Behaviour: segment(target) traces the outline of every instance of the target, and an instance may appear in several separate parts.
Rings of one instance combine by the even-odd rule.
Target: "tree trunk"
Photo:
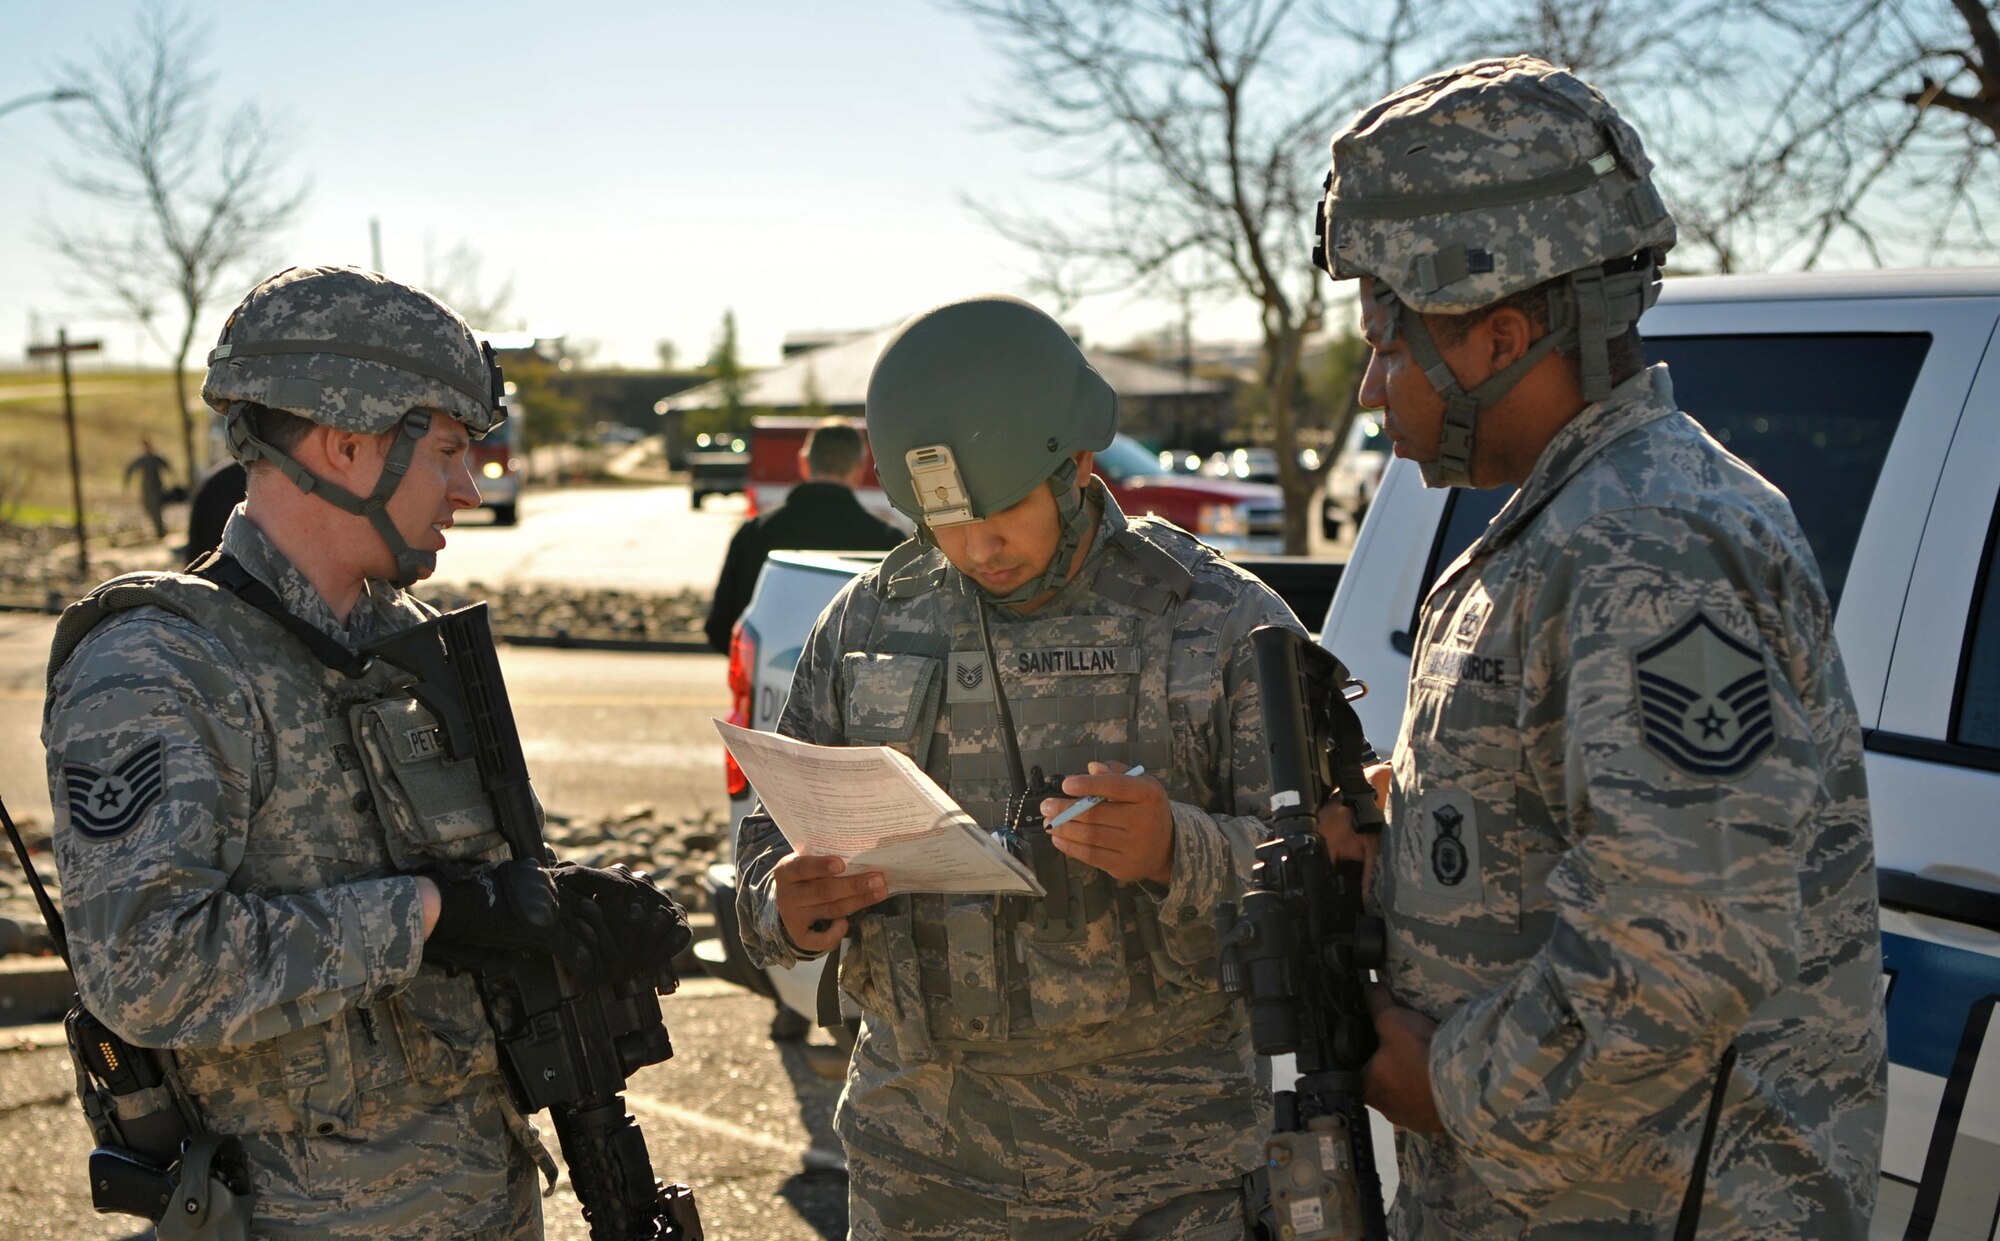
[[[1306,471],[1300,463],[1296,413],[1291,403],[1297,386],[1298,365],[1303,343],[1298,329],[1288,322],[1266,330],[1265,349],[1265,389],[1272,413],[1274,446],[1277,455],[1279,484],[1284,500],[1284,548],[1287,555],[1306,555],[1309,550],[1309,513],[1322,471]]]
[[[191,316],[183,333],[179,349],[173,360],[173,382],[176,408],[182,432],[187,488],[191,495],[198,476],[199,462],[196,457],[192,418],[189,408],[185,362],[190,347],[193,330],[193,320]]]

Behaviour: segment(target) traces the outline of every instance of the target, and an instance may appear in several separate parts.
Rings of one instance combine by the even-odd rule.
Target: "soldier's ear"
[[[308,470],[350,491],[356,491],[355,480],[372,472],[371,464],[377,467],[384,454],[379,443],[380,435],[357,433],[315,424],[299,446],[319,458],[317,464],[300,459]],[[362,486],[356,494],[365,494],[368,488]]]
[[[1483,359],[1489,367],[1488,374],[1496,374],[1525,354],[1536,338],[1533,322],[1521,308],[1509,305],[1498,307],[1487,314],[1473,327],[1473,332],[1484,344]]]

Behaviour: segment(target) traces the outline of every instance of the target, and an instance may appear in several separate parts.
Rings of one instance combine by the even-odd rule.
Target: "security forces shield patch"
[[[1740,775],[1754,765],[1774,744],[1770,682],[1761,651],[1734,638],[1699,611],[1665,637],[1635,654],[1643,745],[1671,765],[1698,778],[1725,779]]]
[[[155,737],[121,760],[108,772],[80,763],[64,763],[63,768],[72,828],[89,839],[112,839],[126,832],[161,798],[163,791],[163,742]]]

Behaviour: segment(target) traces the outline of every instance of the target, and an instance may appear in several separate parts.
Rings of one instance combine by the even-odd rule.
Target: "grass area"
[[[138,512],[137,484],[124,482],[125,466],[141,452],[140,436],[152,434],[157,451],[171,463],[168,485],[185,484],[181,429],[173,411],[174,399],[170,371],[78,371],[74,373],[78,443],[85,507],[94,515],[102,511]],[[69,472],[69,455],[59,371],[49,370],[0,370],[0,514],[22,524],[69,523],[73,510]],[[197,454],[205,450],[207,411],[202,409],[195,428]],[[190,375],[189,398],[194,400],[201,374]]]

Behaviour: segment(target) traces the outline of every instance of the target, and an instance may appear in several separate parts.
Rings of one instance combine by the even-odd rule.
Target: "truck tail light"
[[[746,728],[754,727],[753,714],[754,675],[757,653],[757,637],[755,631],[739,620],[732,632],[727,675],[731,698],[728,722]],[[749,782],[734,758],[725,751],[725,768],[727,789],[731,797],[741,796],[749,790]]]
[[[1235,503],[1214,503],[1201,505],[1197,515],[1195,532],[1200,535],[1234,537],[1243,537],[1249,535],[1249,520],[1242,506]]]

